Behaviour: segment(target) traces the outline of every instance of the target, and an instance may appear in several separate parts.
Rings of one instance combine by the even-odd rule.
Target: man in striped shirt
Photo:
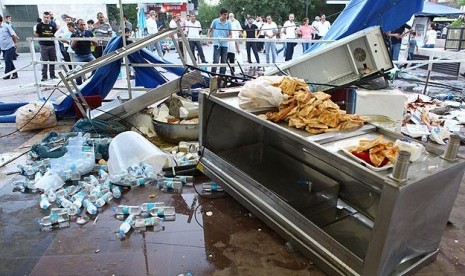
[[[92,30],[96,38],[104,38],[111,37],[112,35],[112,29],[110,24],[106,22],[104,14],[100,11],[97,15],[97,17],[98,21],[93,25],[94,29]],[[102,56],[105,48],[108,42],[109,41],[99,41],[97,46],[95,47],[94,54],[95,58],[98,58]]]

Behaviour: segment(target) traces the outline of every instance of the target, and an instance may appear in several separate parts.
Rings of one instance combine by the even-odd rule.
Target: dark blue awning
[[[458,9],[443,5],[429,2],[425,2],[423,8],[421,12],[415,13],[415,16],[448,16],[457,15],[457,16],[465,13],[465,11],[460,10]]]

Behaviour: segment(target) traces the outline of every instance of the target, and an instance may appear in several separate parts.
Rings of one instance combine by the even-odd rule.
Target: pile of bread
[[[279,108],[279,112],[268,112],[259,116],[265,119],[275,122],[286,121],[290,127],[294,127],[300,129],[305,129],[308,133],[317,134],[334,131],[348,130],[352,130],[363,126],[364,121],[359,115],[353,114],[348,114],[330,99],[330,95],[323,92],[318,92],[312,93],[309,88],[307,83],[302,80],[290,77],[284,77],[280,83],[272,84],[275,86],[281,88],[283,94],[287,95],[287,99],[283,101]]]

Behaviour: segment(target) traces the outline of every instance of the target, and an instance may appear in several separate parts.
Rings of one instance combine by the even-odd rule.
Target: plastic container
[[[394,145],[399,147],[399,151],[403,150],[408,152],[411,154],[410,159],[411,162],[414,162],[420,158],[421,154],[424,150],[424,146],[416,142],[405,139],[397,139],[394,144]]]
[[[171,156],[162,151],[138,133],[132,131],[129,131],[118,134],[111,142],[109,148],[109,156],[108,167],[110,176],[124,172],[130,167],[136,164],[143,162],[149,165],[153,168],[154,173],[158,173],[161,172],[166,162],[168,162],[170,166],[174,165],[174,161]]]

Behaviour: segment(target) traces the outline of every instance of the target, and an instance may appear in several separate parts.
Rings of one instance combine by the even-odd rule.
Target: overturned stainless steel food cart
[[[371,139],[381,134],[390,141],[405,137],[369,124],[351,132],[337,132],[315,135],[293,128],[261,119],[256,113],[240,109],[236,93],[214,94],[201,94],[200,137],[203,153],[199,167],[208,176],[222,185],[225,190],[248,209],[296,247],[330,275],[401,275],[411,273],[435,259],[438,252],[438,247],[465,170],[465,163],[463,159],[449,156],[443,158],[444,152],[428,145],[417,161],[410,164],[405,180],[392,179],[392,169],[375,171],[365,166],[342,151],[340,147],[363,139]]]

